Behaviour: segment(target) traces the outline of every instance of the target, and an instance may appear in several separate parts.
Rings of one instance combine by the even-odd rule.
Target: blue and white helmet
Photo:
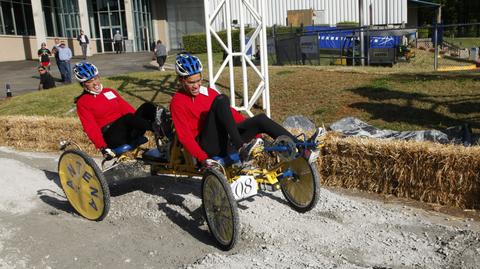
[[[188,53],[183,53],[176,56],[176,60],[175,69],[177,74],[182,77],[189,76],[201,73],[203,68],[201,62],[197,57],[192,55]]]
[[[89,80],[93,78],[99,74],[98,70],[96,66],[88,62],[83,61],[78,63],[73,67],[73,71],[76,78],[79,82],[84,82]]]

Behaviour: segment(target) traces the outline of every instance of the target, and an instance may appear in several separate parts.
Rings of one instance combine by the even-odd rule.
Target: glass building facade
[[[92,37],[100,40],[97,43],[97,52],[110,52],[114,50],[113,43],[113,37],[118,30],[122,36],[126,37],[127,30],[126,23],[124,0],[88,0],[90,32]]]
[[[31,36],[35,35],[35,29],[34,25],[32,9],[31,0],[0,0],[0,34],[5,35],[14,35]]]
[[[36,0],[0,0],[0,35],[21,36],[36,36],[34,19],[43,19],[37,26],[44,27],[45,33],[45,38],[54,37],[76,38],[82,28],[79,4],[86,4],[86,10],[91,42],[97,52],[113,52],[113,37],[118,30],[125,40],[130,39],[131,51],[142,51],[149,50],[154,38],[154,32],[152,22],[152,15],[151,0]],[[32,10],[32,1],[38,2],[42,9],[43,17],[34,17]],[[130,28],[127,32],[128,25],[126,16],[130,15]],[[130,6],[126,9],[130,14],[126,14],[125,2]],[[133,36],[128,36],[128,33],[133,33]]]
[[[78,4],[76,0],[42,0],[42,5],[44,16],[45,21],[45,25],[47,36],[54,37],[76,37],[81,27],[80,26]]]
[[[149,0],[133,0],[133,16],[135,32],[136,37],[135,44],[138,50],[149,50],[153,40],[152,33],[153,35],[152,23],[151,8],[151,4]]]

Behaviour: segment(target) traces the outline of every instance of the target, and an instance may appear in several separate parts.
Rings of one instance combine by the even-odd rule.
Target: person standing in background
[[[57,49],[58,51],[60,67],[61,72],[63,77],[66,84],[70,84],[72,82],[71,79],[71,68],[70,61],[72,57],[72,53],[70,49],[71,48],[66,47],[66,46],[63,40]]]
[[[121,35],[119,30],[117,30],[116,33],[113,38],[114,40],[114,45],[116,54],[118,54],[122,52],[122,46],[123,36]]]
[[[165,61],[167,57],[167,50],[165,46],[165,45],[162,44],[161,40],[158,40],[156,45],[154,51],[158,65],[159,65],[159,71],[165,71],[164,66]]]
[[[58,49],[60,46],[60,42],[59,38],[55,38],[54,40],[55,44],[52,49],[52,53],[54,54],[56,62],[57,67],[61,75],[61,79],[60,82],[64,82],[65,80],[60,66],[60,62],[58,56]]]
[[[49,71],[50,67],[50,58],[49,58],[52,54],[48,48],[47,49],[46,44],[44,41],[41,45],[41,47],[38,51],[38,55],[40,63],[40,65],[48,69]]]
[[[80,35],[77,36],[77,40],[79,41],[79,45],[81,46],[83,58],[85,61],[87,58],[87,52],[89,41],[89,40],[88,36],[85,35],[83,30],[80,30]]]

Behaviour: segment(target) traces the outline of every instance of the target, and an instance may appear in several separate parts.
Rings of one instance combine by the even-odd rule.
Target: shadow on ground
[[[205,223],[203,216],[203,211],[201,206],[193,210],[185,203],[185,199],[181,195],[193,194],[195,196],[200,197],[200,180],[177,180],[173,177],[159,176],[151,177],[133,178],[116,181],[114,185],[109,186],[110,196],[114,197],[127,194],[138,190],[146,193],[163,197],[168,203],[157,203],[157,209],[163,211],[168,218],[186,232],[201,242],[208,245],[214,245],[214,241],[206,230],[201,228]],[[45,203],[55,209],[61,211],[71,214],[77,214],[64,195],[48,189],[42,189],[37,192],[40,199]],[[49,180],[53,181],[61,188],[58,173],[44,170],[45,174]],[[189,218],[179,212],[179,210],[186,212]]]
[[[397,90],[387,84],[380,86],[366,86],[348,90],[356,95],[368,99],[365,101],[360,101],[350,104],[349,107],[369,113],[371,119],[377,119],[392,123],[404,123],[426,128],[442,129],[451,126],[455,126],[467,124],[476,129],[480,128],[480,93],[474,93],[470,92],[449,94],[447,89],[442,91],[429,93],[410,92],[403,90]],[[403,74],[390,75],[388,82],[395,82],[408,83],[412,81],[456,80],[469,82],[480,81],[480,76],[477,74],[437,75],[419,74],[421,75]]]
[[[144,102],[154,102],[160,94],[165,94],[171,96],[176,92],[177,85],[178,81],[177,76],[173,75],[167,75],[156,80],[148,79],[142,79],[126,75],[124,76],[117,76],[108,78],[111,80],[118,81],[122,81],[121,85],[118,88],[118,92],[119,91],[136,98]],[[151,94],[150,100],[145,97],[145,93],[148,93],[149,91]]]

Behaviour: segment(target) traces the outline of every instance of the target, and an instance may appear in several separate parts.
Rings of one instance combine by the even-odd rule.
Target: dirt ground
[[[112,189],[111,207],[109,215],[101,222],[88,221],[75,214],[58,185],[58,176],[56,169],[59,154],[21,152],[0,147],[0,268],[477,268],[480,263],[480,224],[477,218],[467,214],[446,214],[422,208],[400,201],[379,199],[344,191],[322,189],[320,202],[312,211],[302,214],[293,211],[279,192],[263,194],[239,203],[241,234],[239,242],[233,250],[225,253],[216,248],[200,212],[201,201],[199,197],[200,180],[177,179],[165,177],[150,177],[125,181]]]

